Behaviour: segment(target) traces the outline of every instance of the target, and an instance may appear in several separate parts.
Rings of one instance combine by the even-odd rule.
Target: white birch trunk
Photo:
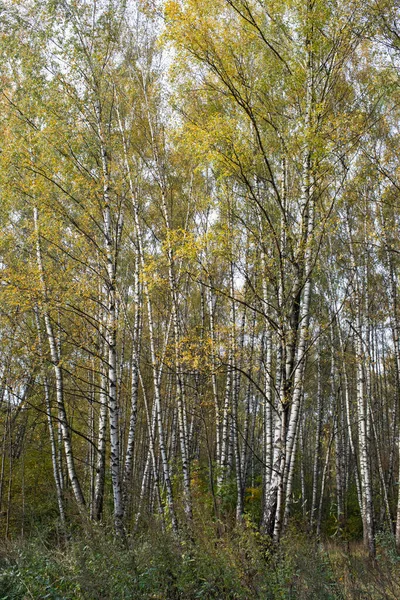
[[[321,441],[323,417],[322,379],[321,366],[321,333],[319,330],[317,334],[319,337],[317,363],[317,416],[316,431],[314,451],[313,476],[312,491],[312,497],[310,515],[310,529],[313,531],[317,507],[318,482],[319,478],[320,466]]]
[[[61,526],[63,530],[65,530],[66,522],[63,500],[62,488],[61,486],[57,458],[57,444],[53,426],[52,411],[50,397],[50,390],[46,373],[43,373],[43,382],[45,398],[46,414],[48,423],[51,451],[51,456],[54,480],[55,481],[57,502],[59,511]],[[38,308],[36,306],[34,309],[36,325],[38,336],[38,347],[40,360],[42,369],[44,368],[43,339]]]
[[[135,263],[134,286],[134,300],[135,310],[134,323],[132,335],[131,381],[130,414],[125,459],[123,481],[123,497],[124,511],[126,511],[128,502],[129,492],[129,486],[131,485],[135,444],[137,416],[138,390],[139,376],[139,352],[141,321],[140,291],[139,270],[139,257],[137,254]]]
[[[56,396],[59,419],[63,442],[69,479],[79,509],[83,511],[85,506],[85,501],[76,471],[71,439],[67,416],[64,403],[64,394],[63,375],[60,358],[48,308],[48,299],[41,248],[38,210],[35,206],[34,211],[34,223],[36,239],[36,256],[42,291],[43,304],[42,311],[49,345],[51,360],[54,371],[56,383]]]

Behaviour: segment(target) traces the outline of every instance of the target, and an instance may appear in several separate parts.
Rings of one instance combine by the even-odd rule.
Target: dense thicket
[[[146,528],[150,520],[177,539],[193,539],[201,521],[213,523],[218,536],[244,519],[278,542],[292,519],[317,536],[327,534],[351,540],[363,536],[366,549],[374,556],[377,531],[390,531],[400,547],[399,443],[400,341],[398,294],[400,25],[398,3],[328,0],[185,0],[154,5],[127,0],[75,1],[33,0],[1,5],[0,202],[0,493],[1,533],[6,539],[30,532],[38,522],[57,524],[61,536],[85,520],[111,522],[121,538]]]

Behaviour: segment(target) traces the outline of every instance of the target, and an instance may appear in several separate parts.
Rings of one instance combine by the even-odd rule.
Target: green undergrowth
[[[331,542],[322,546],[294,531],[289,532],[278,548],[274,547],[247,522],[232,531],[217,534],[213,525],[207,525],[192,533],[191,539],[178,541],[169,533],[161,533],[156,526],[141,534],[122,543],[104,528],[93,526],[63,541],[47,532],[25,541],[3,543],[0,549],[0,600],[45,599],[60,600],[79,599],[96,600],[161,599],[165,600],[226,599],[304,600],[367,599],[400,599],[399,563],[389,536],[378,538],[378,560],[372,564],[365,555],[360,545],[343,545]]]

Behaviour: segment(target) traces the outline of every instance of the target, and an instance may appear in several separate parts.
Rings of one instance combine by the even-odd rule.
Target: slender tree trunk
[[[107,381],[105,364],[101,360],[100,371],[99,402],[99,418],[97,444],[97,454],[96,471],[94,491],[93,511],[92,518],[97,521],[101,520],[103,511],[105,480],[106,456],[108,407],[107,406]]]
[[[211,278],[207,290],[207,298],[209,317],[210,338],[211,350],[210,348],[211,368],[211,376],[213,397],[215,416],[216,453],[216,458],[217,464],[221,464],[221,432],[220,413],[218,393],[216,369],[216,344],[214,318],[214,308],[213,304]]]
[[[52,412],[50,397],[50,391],[47,377],[45,371],[43,374],[43,383],[45,399],[46,410],[49,432],[53,473],[56,489],[57,502],[62,530],[65,530],[66,521],[63,503],[63,496],[58,467],[57,456],[57,444],[53,425]],[[36,306],[34,310],[38,339],[38,347],[42,370],[44,370],[43,337],[41,327],[38,308]]]
[[[326,482],[329,466],[331,450],[332,445],[334,437],[334,430],[336,425],[337,424],[333,423],[332,432],[329,439],[324,464],[321,481],[321,486],[318,507],[318,512],[316,526],[316,535],[318,539],[320,538],[321,530],[322,516],[323,504],[325,489]]]
[[[42,309],[50,351],[51,361],[53,365],[56,383],[56,395],[60,426],[61,430],[69,478],[78,507],[83,510],[85,506],[85,502],[79,481],[76,471],[69,428],[64,402],[64,393],[63,374],[52,324],[49,313],[48,304],[49,303],[45,278],[40,239],[39,220],[37,207],[34,207],[34,222],[36,238],[36,256],[40,278],[43,302]]]
[[[139,273],[139,257],[137,254],[135,263],[134,286],[134,300],[135,310],[134,323],[132,335],[131,381],[130,414],[127,443],[126,449],[123,482],[123,499],[124,511],[126,511],[129,497],[129,489],[132,479],[133,466],[135,443],[137,419],[138,387],[139,379],[139,351],[141,323],[140,290]]]
[[[312,498],[310,514],[310,529],[313,530],[317,506],[317,500],[320,465],[321,445],[321,441],[323,418],[323,407],[322,384],[321,361],[321,333],[319,330],[317,362],[317,413],[316,432],[314,452],[313,477],[312,490]]]

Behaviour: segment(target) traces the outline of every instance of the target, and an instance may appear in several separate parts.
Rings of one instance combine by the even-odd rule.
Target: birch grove
[[[399,425],[400,380],[399,249],[399,10],[397,4],[311,0],[279,3],[248,0],[171,0],[150,5],[132,0],[34,2],[5,5],[1,48],[0,257],[0,410],[0,480],[1,536],[14,537],[33,526],[36,495],[50,498],[63,533],[77,518],[110,524],[121,539],[142,530],[151,519],[182,542],[203,517],[213,522],[218,532],[248,520],[277,544],[295,522],[317,537],[362,538],[369,554],[374,557],[376,533],[390,530],[400,548]],[[24,496],[33,508],[28,519],[21,504],[20,470],[24,469]],[[29,426],[19,438],[15,432],[24,419]],[[40,467],[33,462],[40,441]]]

